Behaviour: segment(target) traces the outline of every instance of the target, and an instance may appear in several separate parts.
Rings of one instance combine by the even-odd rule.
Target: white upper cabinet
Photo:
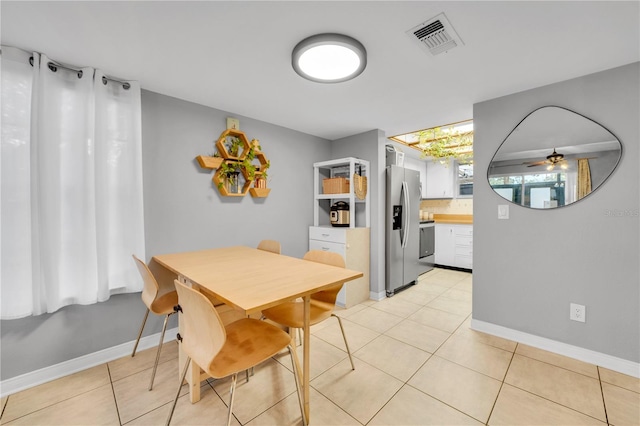
[[[440,199],[455,198],[455,178],[456,166],[455,161],[450,160],[449,164],[443,165],[438,161],[426,160],[426,195],[422,198],[433,199]]]
[[[415,170],[420,173],[421,193],[421,199],[427,198],[426,186],[427,174],[427,162],[422,159],[417,159],[405,156],[404,165],[405,168]]]

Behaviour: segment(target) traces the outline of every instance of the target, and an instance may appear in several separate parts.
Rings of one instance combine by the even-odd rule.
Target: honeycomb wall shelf
[[[195,158],[202,169],[216,170],[212,179],[222,196],[242,197],[249,193],[255,198],[263,198],[268,196],[270,189],[262,186],[264,182],[258,183],[264,175],[264,171],[270,166],[269,161],[264,153],[260,150],[258,140],[254,139],[250,141],[242,131],[235,129],[227,129],[221,133],[215,144],[218,156],[208,156],[200,155]],[[228,178],[223,170],[230,167],[235,168],[239,172],[236,179],[240,179],[240,174],[244,182],[238,193],[232,192],[228,185]],[[237,155],[231,155],[227,138],[237,138],[240,144]],[[252,173],[246,168],[245,161],[251,152],[253,152],[253,160],[257,160],[258,164],[252,163],[248,167],[257,169]]]
[[[201,168],[210,169],[216,169],[221,166],[223,159],[220,157],[215,157],[198,155],[196,158]]]

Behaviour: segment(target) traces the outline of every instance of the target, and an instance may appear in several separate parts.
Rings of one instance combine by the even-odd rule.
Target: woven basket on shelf
[[[328,178],[324,179],[322,184],[323,188],[323,194],[343,194],[349,192],[349,179],[342,177],[336,177],[334,178]]]
[[[357,198],[361,200],[365,199],[367,192],[367,177],[360,175],[362,174],[361,165],[359,165],[359,171],[354,173],[353,179],[354,185],[354,192]]]

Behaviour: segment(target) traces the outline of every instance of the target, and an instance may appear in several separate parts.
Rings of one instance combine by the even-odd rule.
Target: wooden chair
[[[256,319],[244,318],[224,326],[221,319],[211,301],[201,293],[175,280],[175,284],[179,298],[178,310],[183,313],[180,319],[183,336],[179,334],[178,339],[187,358],[175,398],[166,425],[170,424],[180,392],[191,359],[206,373],[215,379],[232,375],[227,424],[231,421],[237,374],[263,362],[288,347],[294,367],[294,374],[303,423],[306,425],[298,372],[299,364],[291,345],[292,339],[288,334],[276,326]]]
[[[355,369],[342,323],[340,317],[333,313],[338,292],[342,287],[342,283],[329,289],[311,295],[310,299],[310,325],[314,325],[323,321],[332,316],[337,318],[342,334],[352,368]],[[290,301],[262,311],[263,317],[282,325],[292,328],[303,329],[304,319],[304,304],[299,301]],[[318,250],[310,250],[304,255],[303,259],[310,261],[321,263],[344,268],[346,263],[340,254]]]
[[[147,265],[133,254],[134,260],[143,279],[144,285],[141,297],[147,308],[131,357],[135,356],[137,347],[140,339],[150,311],[157,315],[165,315],[165,317],[149,387],[152,391],[155,376],[161,352],[164,337],[169,317],[174,313],[174,307],[178,302],[178,297],[174,286],[167,288],[161,288]]]
[[[268,251],[278,254],[281,254],[281,246],[279,242],[274,240],[263,240],[258,244],[257,248],[261,250]]]

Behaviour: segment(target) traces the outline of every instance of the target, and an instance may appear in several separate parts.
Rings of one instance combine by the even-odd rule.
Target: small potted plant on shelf
[[[255,177],[254,186],[256,188],[266,188],[267,186],[267,179],[268,175],[267,170],[270,166],[270,162],[268,160],[267,163],[261,166],[254,171],[259,172],[259,174]]]
[[[238,157],[239,155],[240,149],[242,146],[242,141],[237,137],[232,137],[228,138],[226,147],[228,152],[230,156],[234,157]]]
[[[220,171],[225,177],[224,181],[218,182],[218,188],[221,189],[223,185],[225,185],[227,192],[234,194],[240,193],[239,177],[242,163],[234,161],[224,161],[220,166]]]

